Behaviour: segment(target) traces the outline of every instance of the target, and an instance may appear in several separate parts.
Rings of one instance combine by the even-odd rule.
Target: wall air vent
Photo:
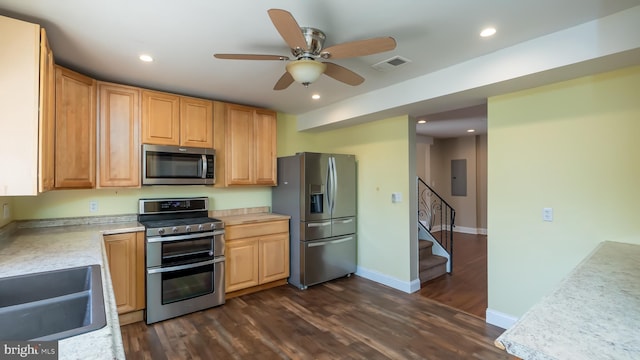
[[[373,68],[379,71],[386,72],[397,68],[406,65],[412,61],[408,59],[400,56],[396,56],[372,65]]]

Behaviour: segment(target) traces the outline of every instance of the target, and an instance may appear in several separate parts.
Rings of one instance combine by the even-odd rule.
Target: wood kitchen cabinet
[[[98,179],[97,188],[112,187],[140,187],[140,89],[133,87],[103,82],[98,82],[99,109],[98,114]]]
[[[49,46],[45,30],[37,24],[0,16],[0,77],[1,81],[0,94],[0,167],[4,171],[0,177],[0,196],[27,195],[36,195],[53,187],[53,154],[54,104],[55,81],[53,65],[53,54]]]
[[[112,284],[114,291],[117,309],[120,319],[121,325],[142,320],[143,316],[142,310],[145,308],[145,268],[144,235],[143,231],[133,233],[124,233],[104,236],[104,242],[108,260]]]
[[[225,292],[230,292],[250,287],[259,285],[259,242],[258,238],[238,239],[231,241],[227,238],[225,248],[225,259],[226,263],[225,276]]]
[[[225,276],[225,292],[231,297],[286,283],[286,279],[289,275],[289,219],[234,225],[225,225],[225,239],[226,243],[225,252],[226,261]]]
[[[55,189],[76,188],[95,188],[96,120],[96,81],[89,77],[62,67],[56,66],[55,74],[56,78],[56,97],[55,102],[56,106],[55,125]]]
[[[39,154],[38,158],[39,186],[39,192],[44,192],[54,189],[55,183],[55,65],[53,52],[49,45],[45,29],[41,27],[40,48],[40,80],[39,103],[40,108],[39,121],[39,133],[38,144]]]
[[[216,186],[251,185],[257,185],[276,186],[276,112],[268,110],[233,104],[214,102],[214,147],[217,151],[216,178]]]
[[[148,90],[142,90],[142,143],[207,148],[213,148],[213,101]]]

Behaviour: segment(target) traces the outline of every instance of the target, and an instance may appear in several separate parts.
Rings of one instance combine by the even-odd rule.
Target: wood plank
[[[488,304],[487,285],[487,235],[466,234],[454,232],[454,268],[452,274],[447,274],[422,284],[419,294],[428,298],[458,309],[475,315],[484,319]]]
[[[209,359],[213,358],[236,359],[421,359],[511,359],[507,353],[496,348],[492,342],[503,330],[487,324],[482,319],[430,300],[419,294],[407,294],[357,276],[350,276],[310,287],[303,291],[288,285],[230,299],[224,305],[150,325],[138,323],[121,327],[127,359]]]

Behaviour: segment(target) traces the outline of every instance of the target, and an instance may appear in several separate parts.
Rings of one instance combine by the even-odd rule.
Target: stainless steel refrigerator
[[[291,156],[278,158],[278,185],[272,189],[272,212],[290,215],[290,272],[289,283],[301,289],[305,289],[309,286],[354,273],[356,269],[356,164],[355,155],[310,153],[306,152]]]

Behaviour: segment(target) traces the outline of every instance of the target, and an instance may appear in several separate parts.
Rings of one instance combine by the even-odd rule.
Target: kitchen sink
[[[8,277],[0,279],[0,340],[27,340],[50,341],[57,340],[81,334],[102,328],[106,325],[106,316],[103,295],[100,264]]]

